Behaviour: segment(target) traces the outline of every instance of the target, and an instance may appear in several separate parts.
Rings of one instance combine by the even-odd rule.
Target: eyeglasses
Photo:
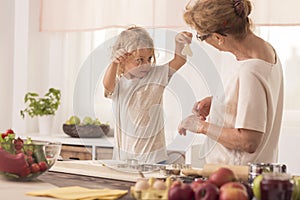
[[[198,32],[196,35],[196,37],[199,41],[203,41],[207,39],[207,38],[211,36],[211,34],[200,35]],[[223,36],[227,36],[227,35],[221,32],[215,32]]]
[[[211,37],[211,34],[199,35],[201,34],[197,33],[196,36],[197,39],[201,41],[202,41],[206,40],[210,35]]]

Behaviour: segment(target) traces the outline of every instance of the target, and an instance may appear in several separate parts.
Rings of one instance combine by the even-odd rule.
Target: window
[[[299,78],[300,74],[300,41],[299,37],[300,33],[300,26],[261,26],[256,29],[257,34],[267,41],[271,43],[276,50],[282,64],[284,73],[285,92],[284,117],[283,122],[291,125],[295,125],[299,124],[295,121],[300,119],[300,82]]]

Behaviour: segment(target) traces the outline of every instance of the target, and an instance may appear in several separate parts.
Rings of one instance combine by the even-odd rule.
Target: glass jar
[[[292,183],[290,175],[285,173],[263,173],[263,178],[260,184],[261,196],[261,200],[291,200],[293,188],[293,183]]]
[[[257,176],[264,173],[271,172],[275,172],[286,173],[287,171],[287,167],[285,164],[277,163],[250,163],[248,164],[249,168],[248,181],[250,186],[253,187],[253,181],[255,178]]]

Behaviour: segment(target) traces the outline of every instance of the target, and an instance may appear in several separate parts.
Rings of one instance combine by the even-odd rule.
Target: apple
[[[195,193],[194,198],[196,200],[218,200],[219,194],[219,188],[215,185],[214,184],[209,182],[205,182],[205,183],[200,184],[196,189],[194,193]]]
[[[93,122],[94,125],[100,126],[101,124],[101,123],[97,117]]]
[[[254,178],[252,185],[253,183],[253,191],[254,197],[258,200],[259,200],[261,199],[261,195],[260,184],[263,178],[263,175],[261,174],[257,176]]]
[[[247,189],[242,183],[238,182],[228,182],[224,184],[220,187],[220,192],[221,192],[229,188],[235,188],[243,190],[246,192],[247,192]]]
[[[191,184],[182,183],[179,181],[174,181],[170,188],[168,192],[168,200],[192,200],[194,196],[194,192],[190,185]]]
[[[246,188],[242,189],[237,187],[228,187],[222,190],[220,190],[220,195],[219,200],[248,200],[248,195],[246,191],[245,192]]]
[[[71,116],[68,121],[69,124],[75,125],[79,125],[80,123],[80,118],[76,116]]]
[[[201,179],[197,179],[195,180],[191,183],[190,184],[190,185],[194,191],[202,184],[206,182],[205,180]]]
[[[300,200],[300,177],[294,177],[293,180],[293,186],[292,199],[295,200]]]
[[[224,167],[220,167],[220,168],[212,173],[209,177],[208,181],[211,182],[219,187],[220,187],[224,184],[228,182],[236,181],[237,180],[236,176],[232,170],[228,168]]]
[[[82,120],[83,125],[89,125],[93,124],[93,119],[91,117],[87,116],[85,118],[84,116],[83,122]]]

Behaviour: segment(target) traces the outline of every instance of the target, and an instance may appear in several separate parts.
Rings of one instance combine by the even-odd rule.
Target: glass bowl
[[[32,180],[36,178],[47,171],[53,166],[60,154],[61,148],[61,143],[48,142],[44,141],[31,141],[28,143],[19,138],[13,141],[0,143],[0,174],[4,176],[6,179],[20,181],[28,181]]]

